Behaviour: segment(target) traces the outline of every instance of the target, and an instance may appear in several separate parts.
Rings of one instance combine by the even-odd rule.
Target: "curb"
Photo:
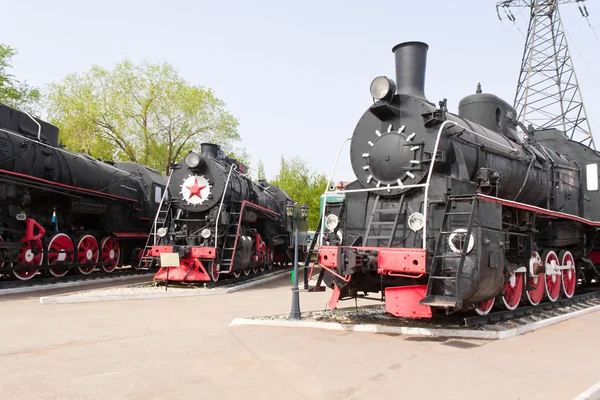
[[[329,330],[348,331],[372,333],[391,333],[415,336],[444,337],[477,339],[496,340],[502,340],[507,339],[528,333],[570,319],[578,317],[585,314],[600,310],[600,305],[585,309],[544,320],[531,323],[504,331],[456,329],[419,328],[413,327],[400,327],[372,324],[366,324],[362,325],[327,322],[300,321],[278,320],[265,320],[242,318],[236,318],[231,321],[230,326],[263,326],[309,328]],[[596,391],[600,392],[600,382]]]
[[[92,302],[131,300],[139,300],[157,298],[190,297],[197,296],[207,296],[233,293],[237,291],[253,287],[277,279],[286,273],[290,274],[291,271],[284,270],[282,271],[277,271],[265,278],[243,284],[229,288],[217,289],[205,291],[198,291],[185,293],[179,292],[142,293],[136,294],[128,294],[77,296],[70,297],[63,295],[50,296],[40,297],[40,304],[46,305],[49,304],[66,304]]]
[[[596,400],[600,399],[600,382],[597,383],[586,390],[573,399],[574,400]]]
[[[4,289],[0,289],[0,296],[32,292],[44,291],[81,286],[85,286],[104,283],[118,282],[122,281],[133,280],[137,278],[144,277],[144,275],[136,275],[132,276],[98,279],[99,280],[90,280],[60,283],[45,285],[18,288]],[[151,281],[153,275],[148,273],[148,277]]]

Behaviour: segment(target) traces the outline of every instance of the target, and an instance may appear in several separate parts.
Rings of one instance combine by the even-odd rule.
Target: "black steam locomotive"
[[[156,220],[160,226],[157,230],[158,242],[151,250],[150,254],[161,259],[161,268],[155,276],[155,280],[184,281],[189,282],[218,281],[220,274],[231,274],[235,277],[272,268],[274,264],[285,264],[292,259],[293,239],[291,233],[291,219],[287,217],[286,206],[295,204],[283,190],[262,180],[257,183],[248,178],[246,167],[236,160],[227,157],[216,144],[203,143],[199,154],[191,152],[186,156],[183,164],[174,164],[170,179],[169,188],[170,197]],[[307,224],[305,220],[299,227],[302,237],[306,236]]]
[[[598,278],[594,262],[599,262],[597,232],[600,225],[600,193],[598,189],[598,169],[600,154],[554,130],[534,131],[518,122],[514,108],[493,94],[482,93],[479,84],[476,93],[460,100],[458,116],[447,111],[445,99],[436,106],[425,97],[424,88],[427,45],[420,42],[407,42],[395,46],[396,82],[380,75],[371,83],[371,92],[374,102],[361,117],[352,136],[350,155],[356,180],[344,189],[345,201],[338,211],[324,213],[324,241],[317,254],[322,277],[335,290],[329,306],[334,308],[338,300],[380,292],[389,313],[401,317],[432,317],[432,309],[448,312],[471,309],[486,315],[496,304],[512,310],[522,302],[535,306],[544,300],[555,301],[561,296],[572,297],[579,283]]]
[[[88,275],[97,267],[108,273],[125,263],[136,265],[151,228],[151,218],[156,214],[167,180],[159,173],[141,165],[129,162],[107,163],[96,160],[87,155],[67,151],[59,143],[59,131],[57,127],[0,103],[0,274],[12,274],[20,280],[30,279],[39,272],[62,278],[71,268]]]

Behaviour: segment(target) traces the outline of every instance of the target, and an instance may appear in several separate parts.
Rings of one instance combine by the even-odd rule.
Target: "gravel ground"
[[[99,296],[122,295],[130,295],[156,293],[165,293],[165,286],[154,286],[154,284],[137,284],[139,285],[134,285],[91,290],[89,291],[82,291],[66,294],[65,297],[76,297]],[[218,288],[211,289],[199,287],[178,287],[168,286],[166,293],[192,292],[195,291],[208,291],[220,289]]]
[[[205,283],[193,284],[169,283],[166,291],[164,282],[155,282],[140,284],[116,286],[108,288],[90,290],[88,291],[81,291],[65,294],[64,297],[78,297],[101,296],[124,295],[133,295],[163,293],[207,293],[221,291],[244,284],[261,280],[273,276],[282,275],[289,271],[280,270],[268,271],[261,275],[249,276],[237,279],[225,279],[215,283],[209,282]]]
[[[486,330],[501,331],[507,330],[527,324],[570,313],[599,304],[594,302],[587,304],[579,304],[575,307],[571,306],[560,307],[552,310],[540,310],[533,314],[495,323],[476,326],[465,326],[460,314],[454,317],[445,317],[441,315],[436,319],[409,319],[399,318],[386,313],[384,304],[371,306],[350,307],[333,310],[312,311],[302,312],[302,321],[336,323],[352,325],[371,324],[390,326],[436,329]],[[262,320],[289,320],[289,313],[266,316],[252,317],[247,319]],[[464,313],[463,317],[468,315]]]

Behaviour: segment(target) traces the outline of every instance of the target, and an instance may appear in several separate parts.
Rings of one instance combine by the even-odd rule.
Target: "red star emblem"
[[[199,186],[197,179],[194,179],[194,182],[192,186],[186,186],[187,189],[190,190],[190,194],[189,198],[190,200],[193,196],[197,196],[201,199],[202,199],[201,192],[206,186]]]

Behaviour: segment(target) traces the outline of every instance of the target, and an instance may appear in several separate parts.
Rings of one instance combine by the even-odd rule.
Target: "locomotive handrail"
[[[215,226],[215,248],[218,248],[217,244],[218,240],[218,228],[220,221],[220,216],[222,209],[223,204],[228,187],[228,184],[230,180],[231,175],[234,169],[234,168],[238,168],[233,164],[231,164],[231,165],[225,185],[219,208],[217,215]]]
[[[54,146],[41,141],[37,141],[22,134],[0,127],[0,131],[11,135],[16,136],[24,140],[35,143],[35,144],[50,148],[56,151],[68,154],[69,156],[82,157],[82,154],[67,150],[58,146]],[[131,173],[124,170],[118,168],[110,164],[99,160],[92,157],[90,160],[94,162],[99,163],[103,166],[125,174],[129,176],[133,175]]]
[[[335,161],[329,176],[326,186],[324,194],[323,204],[323,208],[321,218],[321,231],[318,240],[319,246],[323,245],[322,244],[322,240],[324,232],[325,214],[326,207],[327,203],[327,197],[328,189],[330,184],[336,167],[338,162],[342,147],[348,141],[352,139],[352,136],[342,141],[341,145],[339,146]],[[329,192],[332,193],[334,192]]]
[[[41,141],[41,124],[26,111],[24,109],[23,111],[29,118],[33,120],[33,122],[37,124],[38,126],[38,140]]]

